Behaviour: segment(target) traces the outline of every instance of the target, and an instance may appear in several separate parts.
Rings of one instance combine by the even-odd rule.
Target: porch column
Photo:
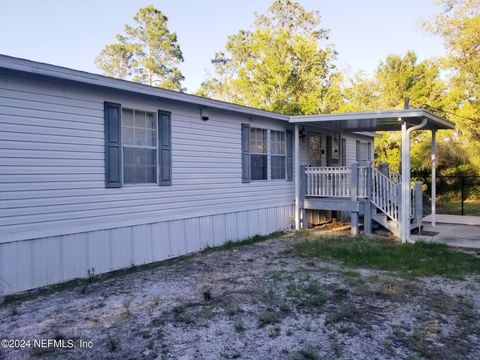
[[[423,128],[427,123],[427,118],[424,118],[420,124],[413,126],[408,129],[406,121],[402,122],[402,144],[401,159],[402,163],[401,200],[401,216],[400,233],[402,242],[407,242],[410,237],[410,214],[411,208],[410,171],[410,133],[416,130]]]
[[[294,136],[294,170],[295,176],[294,180],[295,192],[295,231],[300,229],[300,178],[299,147],[299,125],[295,123]]]
[[[434,226],[436,225],[436,218],[435,220],[436,214],[436,128],[432,132],[431,156],[431,164],[432,168],[431,173],[431,225]]]
[[[401,205],[400,228],[400,238],[403,243],[407,242],[408,236],[409,238],[410,226],[409,216],[410,210],[410,152],[409,135],[407,131],[407,125],[406,121],[403,121],[401,129],[402,133],[401,160]]]

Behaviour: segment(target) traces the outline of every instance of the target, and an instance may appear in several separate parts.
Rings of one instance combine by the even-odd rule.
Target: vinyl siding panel
[[[284,122],[245,117],[226,112],[212,111],[209,121],[201,121],[198,107],[187,104],[177,104],[152,98],[51,81],[47,82],[9,74],[0,74],[0,201],[0,242],[31,238],[37,232],[40,237],[44,229],[49,234],[61,235],[78,232],[86,226],[102,229],[124,222],[141,223],[155,223],[167,218],[185,218],[205,214],[223,213],[225,209],[253,209],[293,205],[294,183],[281,180],[244,184],[241,180],[241,122],[250,122],[254,126],[284,131],[288,124]],[[154,185],[125,186],[118,189],[105,189],[104,184],[104,132],[103,107],[104,101],[119,103],[124,107],[152,111],[163,110],[172,112],[172,185],[163,187]],[[226,220],[219,218],[216,223]],[[259,226],[258,232],[265,231]]]

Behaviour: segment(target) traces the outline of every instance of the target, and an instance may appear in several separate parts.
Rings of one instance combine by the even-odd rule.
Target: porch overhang
[[[443,118],[424,109],[410,109],[408,110],[395,110],[372,112],[351,113],[331,114],[314,115],[294,116],[290,117],[290,122],[294,124],[316,125],[329,130],[338,131],[372,132],[379,131],[401,131],[403,122],[406,122],[408,127],[419,125],[426,118],[427,124],[422,129],[428,130],[455,129],[455,124]]]
[[[425,109],[408,109],[406,110],[395,110],[371,112],[332,114],[297,116],[290,117],[289,122],[295,125],[295,162],[296,166],[295,189],[296,198],[295,205],[296,228],[299,229],[299,195],[300,191],[299,178],[299,139],[300,127],[305,125],[318,127],[327,130],[341,132],[355,132],[402,131],[401,157],[401,204],[400,222],[401,228],[400,235],[402,242],[407,242],[410,237],[410,137],[411,132],[418,130],[430,130],[432,135],[432,225],[435,225],[435,204],[436,188],[435,184],[436,172],[436,131],[444,129],[455,129],[455,124]]]

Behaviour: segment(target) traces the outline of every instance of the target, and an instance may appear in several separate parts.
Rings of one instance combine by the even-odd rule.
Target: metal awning
[[[328,130],[341,131],[400,131],[403,122],[406,122],[408,127],[415,126],[421,124],[424,119],[427,119],[427,123],[422,129],[428,130],[451,129],[455,129],[455,124],[443,118],[424,109],[411,109],[407,110],[396,110],[373,112],[350,113],[328,114],[317,115],[295,116],[290,117],[290,122],[297,124],[310,124],[320,126]]]

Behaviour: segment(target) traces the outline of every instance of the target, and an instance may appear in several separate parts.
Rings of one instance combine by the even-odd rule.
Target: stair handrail
[[[398,192],[398,185],[392,180],[377,169],[373,167],[372,170],[372,194],[370,202],[383,212],[391,219],[398,223],[399,219],[400,198]]]
[[[399,184],[401,181],[401,174],[398,173],[389,168],[388,171],[389,176],[390,180],[397,184]]]

